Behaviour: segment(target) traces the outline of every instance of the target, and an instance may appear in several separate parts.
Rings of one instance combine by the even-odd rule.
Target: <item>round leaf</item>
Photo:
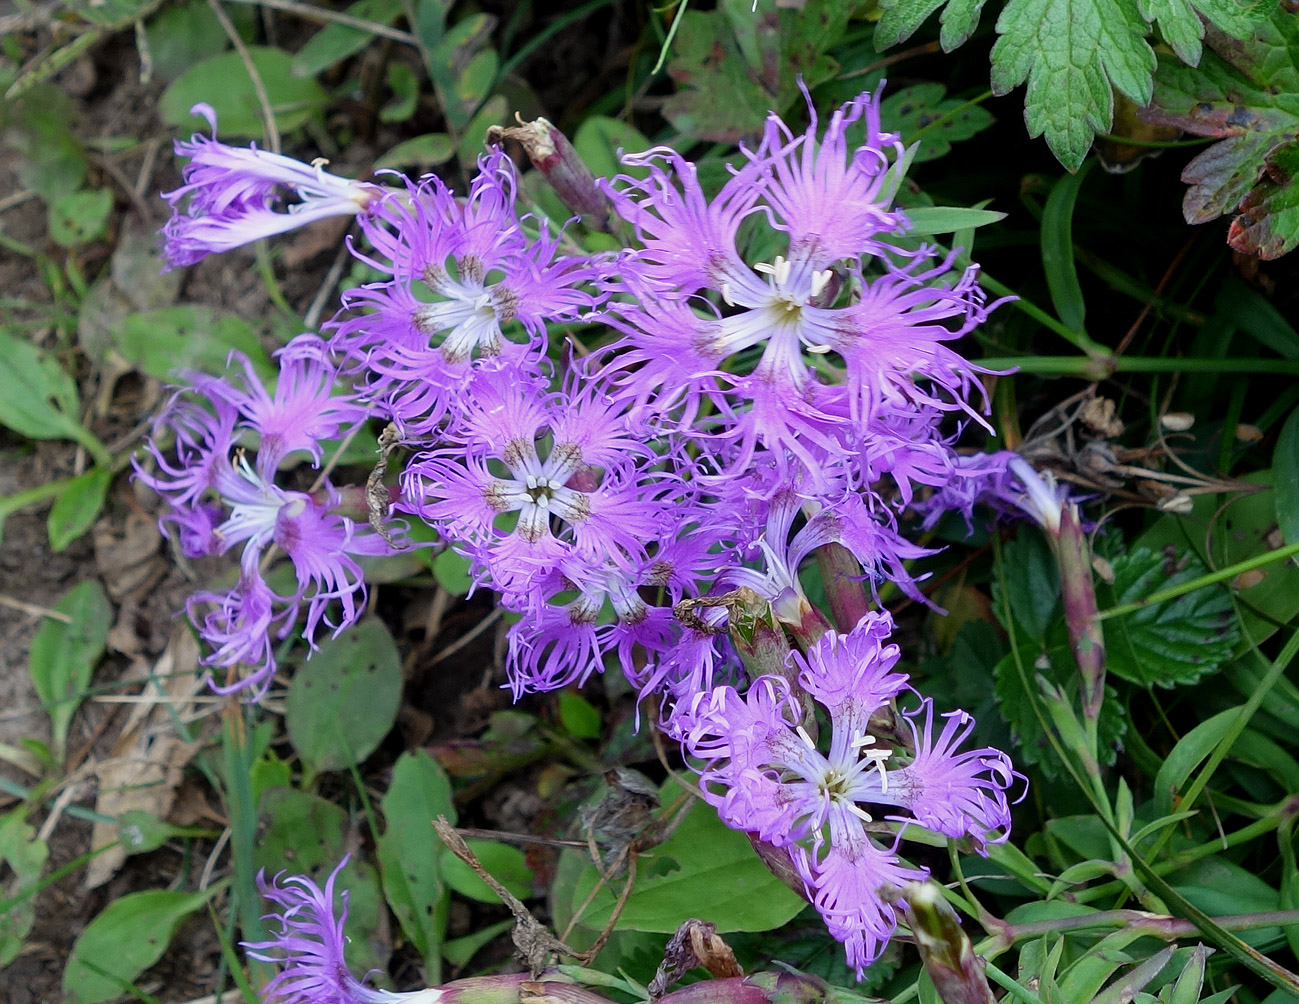
[[[380,621],[372,618],[323,643],[317,652],[298,670],[290,686],[286,702],[286,721],[290,742],[312,771],[338,770],[363,761],[376,748],[394,725],[401,700],[402,678],[400,657],[389,633]]]

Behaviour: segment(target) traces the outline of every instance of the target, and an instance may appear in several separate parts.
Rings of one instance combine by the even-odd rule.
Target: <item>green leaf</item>
[[[720,0],[714,12],[687,10],[682,17],[667,71],[679,88],[662,111],[675,128],[689,137],[732,142],[761,129],[769,111],[782,113],[797,101],[799,77],[811,90],[837,73],[839,65],[826,53],[840,41],[854,6],[835,0],[809,0],[799,9],[777,9],[771,4],[754,11],[750,0]]]
[[[208,103],[217,114],[220,134],[224,139],[239,137],[261,139],[264,128],[260,106],[255,87],[238,52],[228,52],[205,59],[194,65],[165,90],[159,104],[159,113],[166,124],[183,129],[200,128],[201,121],[190,114],[191,107],[199,103]],[[314,79],[301,79],[292,74],[292,56],[277,48],[249,47],[250,58],[264,85],[278,129],[282,132],[289,132],[301,126],[328,101],[328,95]]]
[[[85,179],[88,169],[88,159],[81,143],[70,127],[77,118],[71,100],[61,89],[50,85],[40,84],[30,88],[16,103],[7,106],[0,101],[0,129],[4,134],[5,145],[18,153],[17,174],[22,187],[34,189],[47,203],[77,190]]]
[[[443,946],[443,956],[454,966],[465,967],[483,947],[500,935],[512,929],[515,922],[511,919],[491,925],[468,935],[446,942]]]
[[[465,596],[473,586],[473,580],[470,575],[471,559],[448,547],[433,559],[432,570],[438,585],[453,596]]]
[[[255,865],[273,875],[291,865],[295,873],[316,877],[329,873],[343,855],[347,816],[342,808],[319,796],[287,787],[276,787],[264,790],[258,802],[257,839],[254,855]]]
[[[9,898],[7,907],[0,909],[0,968],[8,966],[18,955],[35,922],[34,895],[21,895],[32,888],[39,879],[49,852],[46,842],[38,839],[35,829],[26,823],[26,806],[21,806],[0,817],[0,860],[12,871],[6,891]]]
[[[881,104],[880,118],[882,130],[900,133],[904,143],[918,142],[918,148],[914,156],[915,164],[947,155],[953,142],[969,139],[993,123],[993,116],[979,104],[971,104],[959,99],[945,97],[946,87],[939,83],[922,83],[888,93]],[[918,231],[922,233],[948,233],[966,227],[983,225],[1004,218],[1004,214],[973,210],[954,210],[958,212],[981,214],[946,230]]]
[[[559,713],[561,724],[570,735],[580,739],[599,739],[602,729],[602,719],[598,710],[588,701],[578,694],[563,690],[559,696]]]
[[[518,898],[524,899],[533,895],[534,876],[522,851],[514,846],[492,840],[470,839],[466,842],[487,872]],[[496,904],[501,902],[500,898],[473,870],[470,866],[445,849],[439,859],[439,867],[447,885],[462,896],[484,903]]]
[[[54,609],[70,618],[68,623],[50,618],[44,621],[33,639],[30,654],[30,671],[33,684],[51,719],[56,756],[62,760],[71,719],[84,697],[94,670],[104,652],[108,633],[112,623],[112,607],[97,581],[86,580],[77,584],[56,603]]]
[[[106,468],[96,467],[88,472],[73,479],[56,499],[48,515],[47,526],[52,552],[59,553],[89,530],[94,523],[104,503],[108,489],[113,479],[112,471]]]
[[[1037,766],[1048,780],[1064,777],[1064,769],[1051,746],[1020,675],[1015,652],[1010,652],[995,667],[995,693],[1002,716],[1009,724],[1016,743],[1017,759]],[[1058,687],[1067,680],[1070,687],[1076,687],[1077,667],[1067,646],[1055,648],[1044,654],[1039,643],[1020,646],[1019,655],[1031,685],[1036,685],[1035,674],[1041,674]],[[1117,757],[1118,745],[1128,728],[1127,717],[1114,689],[1107,685],[1099,721],[1099,753],[1102,764],[1112,764]]]
[[[316,33],[292,59],[293,75],[302,78],[312,78],[339,62],[361,51],[374,42],[376,37],[371,31],[336,23],[326,26]],[[346,14],[357,19],[376,23],[385,27],[395,21],[402,9],[401,0],[360,0],[346,8]]]
[[[908,234],[922,236],[954,233],[960,230],[982,226],[1005,219],[1005,213],[979,209],[935,206],[905,210],[909,224]]]
[[[204,905],[222,886],[218,884],[199,892],[156,890],[132,893],[112,902],[87,925],[74,944],[63,977],[63,991],[76,1004],[91,1004],[116,998],[148,968],[160,959],[181,922]]]
[[[585,118],[573,136],[573,146],[580,158],[596,177],[612,178],[622,172],[638,178],[648,175],[648,168],[624,168],[619,159],[619,153],[633,154],[647,150],[652,144],[642,133],[631,124],[604,116],[595,115]]]
[[[323,642],[318,649],[294,674],[285,703],[285,720],[290,742],[311,771],[339,770],[364,761],[394,726],[400,704],[402,685],[401,659],[390,634],[381,621],[373,617]]]
[[[716,924],[719,932],[771,930],[787,922],[800,912],[806,903],[766,869],[743,834],[724,825],[710,806],[696,801],[671,837],[641,857],[635,886],[618,921],[616,929],[663,933],[675,932],[683,917],[695,917]],[[587,859],[564,905],[568,916],[589,897],[600,879],[597,870]],[[607,885],[596,894],[580,921],[584,927],[599,931],[607,922],[615,901]],[[659,795],[666,806],[678,796],[679,790],[669,782]],[[562,857],[580,854],[568,849]]]
[[[1222,585],[1212,585],[1104,622],[1108,671],[1141,686],[1170,687],[1192,683],[1230,660],[1240,637],[1229,594]],[[1115,579],[1111,589],[1114,605],[1139,601],[1156,592],[1181,585],[1208,573],[1203,564],[1189,552],[1175,558],[1144,548],[1137,548],[1112,559]]]
[[[1027,80],[1025,112],[1030,136],[1044,135],[1051,150],[1069,171],[1077,170],[1089,150],[1094,133],[1110,129],[1113,109],[1112,86],[1142,106],[1149,102],[1156,56],[1145,39],[1147,26],[1129,0],[1009,0],[995,25],[1000,36],[992,51],[992,91],[1002,96]]]
[[[65,5],[86,21],[97,26],[112,29],[124,27],[145,16],[160,5],[160,0],[64,0]]]
[[[214,374],[225,374],[230,350],[236,350],[248,356],[261,376],[272,377],[276,369],[250,324],[241,318],[207,306],[183,305],[133,313],[114,329],[113,336],[117,348],[130,364],[162,381],[175,381],[182,370],[191,369]]]
[[[419,79],[414,71],[406,63],[394,62],[389,65],[387,73],[387,82],[394,95],[394,99],[380,110],[380,120],[384,122],[404,122],[413,116],[417,108],[420,86]]]
[[[229,42],[223,28],[206,2],[188,2],[167,5],[146,23],[145,31],[155,76],[166,82],[174,81],[199,60],[228,48]]]
[[[1293,98],[1299,91],[1299,31],[1294,14],[1279,4],[1272,4],[1269,18],[1254,26],[1240,42],[1214,32],[1207,39],[1210,50],[1194,70],[1166,57],[1161,58],[1152,106],[1141,113],[1148,122],[1180,128],[1197,135],[1223,138],[1199,154],[1184,169],[1181,178],[1190,185],[1182,208],[1187,222],[1198,223],[1236,212],[1228,242],[1238,251],[1273,259],[1299,244],[1299,195],[1291,181],[1299,167],[1299,105]]]
[[[1299,541],[1299,409],[1295,409],[1286,421],[1278,438],[1274,454],[1275,508],[1278,524],[1287,545]]]
[[[375,168],[416,168],[427,170],[445,163],[453,158],[456,152],[456,145],[450,136],[444,133],[432,133],[416,137],[396,145],[376,161]]]
[[[402,754],[393,767],[392,781],[381,801],[386,827],[376,843],[384,893],[405,934],[424,959],[430,985],[441,983],[440,970],[450,896],[441,878],[440,856],[441,845],[430,823],[441,814],[454,824],[457,818],[449,779],[440,765],[424,749]]]
[[[1231,708],[1215,715],[1200,723],[1178,741],[1158,771],[1154,784],[1154,811],[1158,816],[1170,815],[1177,807],[1179,793],[1191,774],[1228,733],[1239,716],[1240,708]]]
[[[498,94],[485,102],[467,126],[457,151],[460,162],[468,171],[475,165],[479,156],[484,152],[483,139],[488,128],[493,125],[500,125],[505,120],[509,101],[503,96]]]
[[[1043,266],[1052,301],[1061,320],[1071,331],[1084,332],[1085,304],[1075,265],[1072,232],[1072,224],[1075,206],[1082,183],[1090,167],[1086,168],[1056,181],[1047,200],[1041,224],[1040,240]]]
[[[1274,474],[1270,470],[1247,475],[1242,480],[1249,484],[1269,487],[1265,490],[1235,496],[1224,509],[1213,496],[1196,496],[1191,514],[1175,517],[1165,515],[1137,540],[1137,546],[1158,550],[1168,547],[1180,550],[1189,546],[1203,560],[1206,540],[1210,546],[1209,556],[1213,567],[1222,567],[1270,552],[1281,546],[1281,535],[1277,533],[1277,497],[1270,488]],[[1260,643],[1299,612],[1299,570],[1290,560],[1266,565],[1263,578],[1243,588],[1239,582],[1232,586],[1241,604],[1239,623],[1242,635]]]
[[[113,206],[113,194],[105,189],[74,191],[57,199],[49,206],[48,223],[50,237],[60,246],[70,248],[91,243],[104,236]]]
[[[0,368],[0,423],[31,439],[68,439],[84,443],[89,435],[76,418],[79,410],[79,401],[75,383],[57,361],[28,342],[0,330],[0,358],[5,362]]]
[[[1043,535],[1030,527],[1003,546],[999,578],[994,584],[995,609],[1000,617],[1004,607],[1001,597],[1001,584],[1005,584],[1007,602],[1016,624],[1028,639],[1040,644],[1044,642],[1051,619],[1059,603],[1061,594],[1060,577],[1056,562]]]

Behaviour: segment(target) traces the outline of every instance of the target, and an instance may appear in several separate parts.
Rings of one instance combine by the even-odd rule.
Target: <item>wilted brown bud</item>
[[[515,127],[490,126],[486,136],[488,144],[499,144],[503,139],[520,143],[534,167],[540,171],[566,206],[587,218],[589,224],[603,231],[608,231],[611,205],[607,195],[596,186],[593,174],[581,159],[567,137],[544,117],[526,122],[516,115],[519,125]]]

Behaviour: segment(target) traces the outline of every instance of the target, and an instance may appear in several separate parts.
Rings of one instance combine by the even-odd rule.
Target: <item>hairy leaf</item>
[[[1106,622],[1107,667],[1112,674],[1140,685],[1168,687],[1191,683],[1230,660],[1240,636],[1229,596],[1223,586],[1215,585],[1194,590],[1179,597],[1139,609],[1130,614]],[[1112,589],[1115,604],[1140,601],[1156,592],[1190,582],[1207,572],[1201,561],[1189,554],[1178,559],[1142,547],[1112,559],[1115,577]]]
[[[836,0],[809,0],[800,10],[778,9],[765,5],[755,13],[749,0],[721,0],[715,12],[687,11],[681,19],[668,72],[679,88],[663,109],[664,116],[686,136],[730,143],[761,129],[769,111],[783,112],[798,99],[800,82],[810,90],[836,74],[839,65],[825,51],[839,41],[854,5]]]
[[[1009,0],[996,22],[1000,38],[992,51],[992,90],[1000,96],[1027,81],[1025,117],[1031,136],[1043,135],[1060,162],[1072,172],[1080,166],[1096,133],[1108,132],[1112,123],[1115,90],[1140,105],[1149,103],[1157,60],[1147,39],[1153,23],[1180,60],[1199,62],[1205,30],[1201,17],[1232,37],[1244,37],[1267,13],[1265,3],[1241,5],[1232,0]],[[908,39],[931,14],[942,6],[940,42],[946,52],[964,43],[975,32],[985,0],[881,0],[874,45],[881,50]]]
[[[1153,104],[1141,114],[1149,122],[1175,126],[1200,136],[1222,137],[1220,141],[1195,157],[1182,172],[1182,180],[1190,185],[1183,202],[1183,213],[1189,223],[1205,222],[1229,213],[1240,213],[1231,225],[1228,241],[1235,250],[1275,259],[1299,243],[1299,192],[1291,182],[1299,166],[1299,27],[1294,14],[1277,4],[1269,19],[1255,26],[1241,42],[1211,28],[1205,39],[1211,50],[1194,70],[1165,57],[1160,61]]]

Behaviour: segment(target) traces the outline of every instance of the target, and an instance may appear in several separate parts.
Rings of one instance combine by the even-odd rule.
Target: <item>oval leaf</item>
[[[118,997],[150,966],[160,958],[181,922],[205,903],[221,886],[215,885],[206,890],[194,893],[160,890],[133,893],[111,903],[86,927],[75,943],[64,973],[64,992],[75,1004],[93,1004]]]
[[[399,709],[402,686],[401,660],[390,634],[380,621],[372,618],[323,643],[315,654],[295,674],[287,695],[285,716],[290,742],[313,772],[344,769],[367,758],[391,730]]]

